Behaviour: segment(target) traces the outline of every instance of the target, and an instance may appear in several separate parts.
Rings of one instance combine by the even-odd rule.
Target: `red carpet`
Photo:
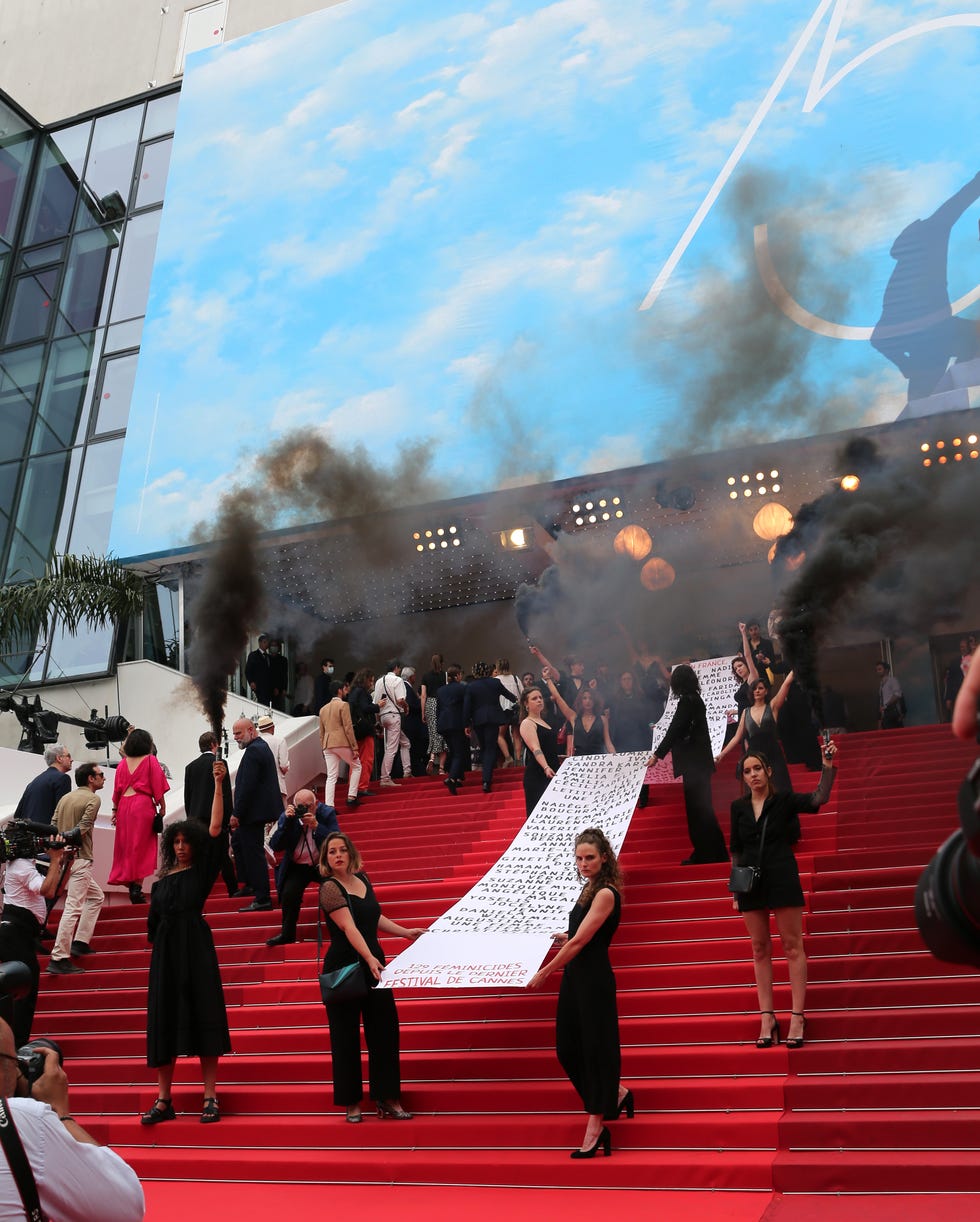
[[[400,993],[404,1098],[418,1118],[408,1125],[368,1119],[354,1130],[330,1104],[328,1042],[315,982],[312,888],[296,946],[269,951],[263,941],[278,929],[277,914],[239,914],[237,904],[214,895],[208,909],[225,980],[235,1054],[223,1060],[219,1084],[224,1120],[202,1129],[196,1064],[180,1064],[174,1094],[179,1120],[147,1131],[136,1115],[152,1101],[154,1077],[143,1062],[146,970],[145,913],[126,904],[103,910],[85,978],[44,978],[35,1029],[64,1043],[75,1114],[131,1161],[147,1184],[151,1218],[214,1216],[186,1203],[216,1200],[241,1220],[280,1183],[369,1185],[402,1216],[458,1211],[456,1186],[508,1186],[528,1191],[503,1194],[503,1206],[515,1219],[569,1207],[531,1189],[657,1190],[655,1207],[664,1218],[806,1218],[807,1199],[769,1194],[936,1194],[980,1191],[980,1135],[976,1126],[978,975],[931,959],[915,932],[911,898],[920,869],[956,824],[954,795],[973,752],[940,727],[845,737],[838,786],[829,805],[806,821],[799,857],[808,901],[809,1030],[804,1050],[755,1050],[758,1021],[746,932],[726,893],[724,867],[680,868],[687,847],[679,788],[664,790],[635,818],[622,856],[627,879],[623,924],[614,947],[621,1009],[624,1077],[637,1094],[638,1116],[614,1125],[614,1157],[574,1163],[566,1157],[583,1130],[575,1099],[556,1062],[553,1049],[554,986],[544,993]],[[419,780],[378,796],[343,823],[357,841],[389,915],[406,924],[427,924],[470,887],[506,846],[524,815],[517,771],[502,772],[491,796],[469,784],[454,801],[435,781]],[[859,1196],[834,1217],[885,1218]],[[777,1003],[782,1014],[790,1009],[784,965],[777,962]],[[498,1215],[502,1194],[480,1191],[466,1201],[489,1199]],[[812,788],[813,775],[793,769],[797,788]],[[307,1192],[287,1189],[299,1208]]]

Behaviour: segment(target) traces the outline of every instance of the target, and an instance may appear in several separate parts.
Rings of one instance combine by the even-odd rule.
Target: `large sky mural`
[[[341,449],[364,445],[382,473],[410,443],[425,442],[430,465],[451,496],[634,465],[680,454],[874,424],[980,402],[976,299],[980,282],[977,68],[980,12],[962,13],[963,0],[664,0],[433,0],[350,0],[317,14],[192,57],[181,97],[177,136],[113,526],[113,551],[132,556],[187,542],[233,480],[248,479],[254,456],[287,431],[320,432]]]

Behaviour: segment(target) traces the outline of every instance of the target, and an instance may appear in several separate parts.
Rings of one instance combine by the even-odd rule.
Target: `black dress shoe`
[[[258,900],[253,900],[250,904],[240,909],[241,912],[264,911],[270,911],[274,908],[270,900],[263,902]]]
[[[279,934],[267,940],[266,945],[269,947],[295,943],[296,939],[291,937],[288,937],[283,934]]]
[[[255,894],[252,888],[243,885],[231,893],[231,898],[242,898],[251,897]]]
[[[350,808],[355,808],[359,806],[360,802],[358,797],[348,797],[346,800],[346,805]]]
[[[447,778],[445,783],[448,790],[453,796],[457,796],[457,783],[455,779],[451,778]]]
[[[490,783],[483,783],[482,787],[483,793],[488,793],[492,792],[492,787]]]
[[[90,946],[86,943],[78,941],[73,941],[70,946],[70,951],[71,955],[82,955],[80,956],[90,955],[95,953]]]

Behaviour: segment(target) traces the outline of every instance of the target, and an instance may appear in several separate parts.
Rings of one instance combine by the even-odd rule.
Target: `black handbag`
[[[162,833],[164,829],[163,815],[158,812],[153,816],[152,827],[152,832],[158,835]]]
[[[761,866],[732,865],[728,885],[728,890],[735,895],[744,895],[752,891],[758,884],[761,878]],[[758,860],[761,864],[767,824],[767,814],[763,819],[763,830],[760,840]]]
[[[319,979],[322,1000],[325,1004],[358,1000],[366,996],[369,991],[361,960],[332,971],[321,973]]]

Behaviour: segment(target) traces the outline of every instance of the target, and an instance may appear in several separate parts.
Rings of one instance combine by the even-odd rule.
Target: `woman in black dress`
[[[557,733],[544,718],[545,703],[543,694],[538,687],[526,687],[520,698],[520,720],[519,732],[526,749],[523,782],[526,810],[526,816],[530,815],[547,788],[559,765],[557,738]]]
[[[767,1048],[779,1043],[780,1031],[774,1010],[772,959],[769,913],[773,912],[788,967],[791,990],[791,1018],[786,1041],[787,1048],[803,1047],[806,1025],[804,1010],[808,968],[803,944],[802,919],[804,899],[793,847],[801,836],[799,813],[813,813],[827,800],[836,770],[832,764],[838,748],[830,741],[823,748],[824,764],[818,788],[812,793],[776,792],[773,785],[773,769],[764,755],[751,753],[742,760],[742,776],[748,792],[731,805],[731,852],[735,864],[758,866],[762,874],[751,891],[735,896],[736,905],[743,916],[752,942],[754,970],[762,1022],[757,1048]]]
[[[775,696],[770,701],[770,687],[759,677],[751,686],[752,703],[744,710],[737,731],[715,760],[716,765],[730,752],[736,750],[741,743],[743,755],[762,753],[772,765],[774,790],[778,792],[790,792],[791,780],[778,735],[777,725],[780,713],[794,679],[794,672],[790,671]]]
[[[147,1064],[158,1071],[158,1098],[140,1121],[148,1126],[176,1118],[170,1094],[176,1058],[185,1054],[199,1057],[205,1092],[201,1123],[215,1123],[221,1118],[215,1091],[218,1057],[232,1050],[217,956],[210,928],[203,916],[203,908],[219,871],[226,763],[217,760],[213,766],[215,781],[210,826],[188,820],[170,825],[162,837],[160,877],[151,890],[147,933],[152,946],[147,1004]]]
[[[634,1114],[633,1094],[620,1083],[620,1047],[615,979],[607,951],[620,922],[622,878],[615,853],[600,829],[585,829],[575,840],[575,858],[578,872],[585,885],[569,919],[568,935],[560,935],[561,950],[530,979],[528,988],[538,990],[550,973],[560,967],[566,967],[561,981],[556,1020],[556,1050],[559,1062],[579,1095],[587,1115],[587,1128],[580,1148],[571,1152],[571,1158],[593,1158],[600,1146],[608,1157],[611,1151],[611,1136],[603,1121],[616,1119],[625,1111],[630,1119]]]
[[[390,989],[374,989],[386,960],[378,940],[378,931],[413,941],[425,931],[420,928],[404,928],[384,916],[355,846],[345,834],[334,831],[325,839],[320,852],[320,873],[325,877],[320,889],[320,908],[327,918],[330,943],[323,961],[322,972],[330,972],[363,959],[362,970],[368,972],[370,989],[363,998],[328,1003],[326,1007],[330,1036],[335,1104],[345,1106],[347,1122],[360,1123],[363,1088],[360,1045],[360,1029],[362,1018],[368,1054],[370,1096],[376,1105],[379,1118],[412,1119],[400,1102],[399,1029],[394,997]]]
[[[672,752],[673,775],[682,777],[688,830],[693,853],[680,864],[689,865],[728,861],[728,857],[722,833],[713,809],[711,778],[714,768],[706,710],[700,694],[700,686],[697,674],[691,666],[681,663],[673,668],[670,679],[671,689],[678,698],[678,703],[666,732],[648,765]]]
[[[555,677],[550,667],[545,667],[543,674],[553,700],[571,727],[567,753],[569,757],[576,755],[594,755],[615,752],[608,730],[608,712],[603,712],[601,698],[589,687],[582,687],[572,707],[566,702],[555,682]]]

